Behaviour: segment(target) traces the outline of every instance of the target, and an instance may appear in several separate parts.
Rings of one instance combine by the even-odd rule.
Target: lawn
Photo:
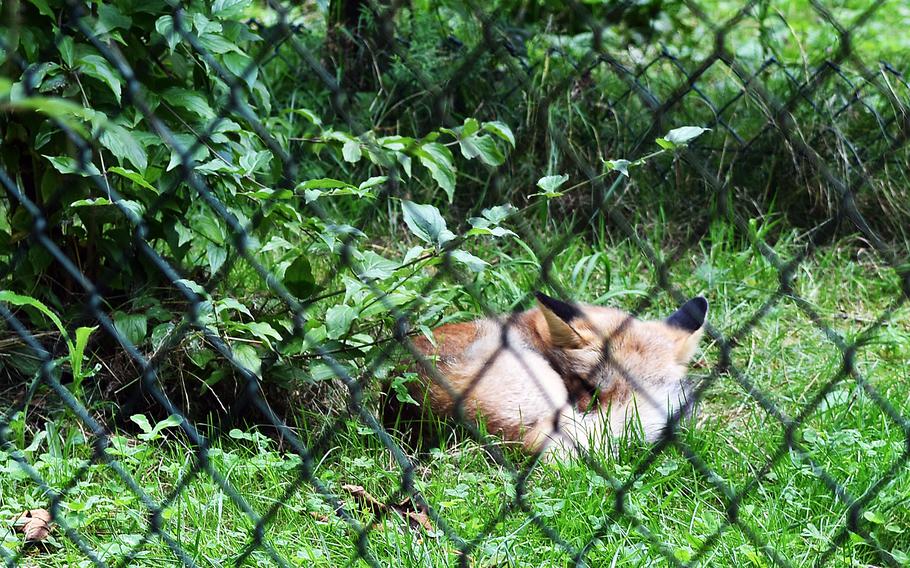
[[[441,425],[442,443],[413,452],[393,429],[390,439],[377,436],[371,424],[338,414],[334,436],[304,469],[300,457],[270,429],[234,429],[213,437],[206,467],[220,474],[222,487],[196,462],[197,451],[174,424],[163,423],[157,431],[140,416],[133,431],[114,434],[106,452],[154,503],[168,499],[160,520],[165,536],[146,539],[150,516],[140,498],[109,465],[90,462],[92,435],[69,414],[35,430],[36,416],[20,413],[4,436],[11,441],[0,456],[0,519],[9,519],[25,509],[48,507],[49,495],[11,456],[20,456],[51,488],[69,488],[58,504],[67,525],[97,558],[115,566],[128,554],[140,566],[171,566],[176,547],[197,565],[276,565],[278,555],[289,565],[324,566],[366,565],[393,566],[611,566],[665,566],[673,559],[708,566],[814,565],[825,557],[829,566],[873,566],[910,563],[910,479],[905,466],[878,482],[907,452],[907,421],[898,422],[875,403],[878,396],[904,417],[910,416],[910,326],[895,272],[852,236],[815,252],[794,271],[789,293],[777,298],[782,279],[769,256],[741,244],[728,226],[716,222],[705,239],[670,262],[670,278],[685,295],[705,294],[711,302],[710,333],[691,370],[704,388],[696,417],[682,427],[676,442],[659,452],[633,440],[620,440],[618,456],[595,456],[590,463],[534,465],[511,448],[501,448],[510,466],[497,464],[490,445],[478,444],[465,430]],[[579,299],[641,309],[643,318],[665,315],[674,303],[664,292],[641,304],[652,291],[655,274],[639,250],[625,241],[596,249],[575,240],[555,257],[553,272]],[[498,265],[481,287],[484,301],[507,308],[536,283],[540,261],[526,249],[504,247],[483,252]],[[342,487],[353,483],[387,504],[403,502],[401,469],[388,443],[402,448],[413,464],[413,485],[432,510],[428,528],[393,512],[374,517],[375,509]],[[92,563],[59,526],[46,544],[23,551],[23,566],[86,566]],[[775,242],[773,252],[785,261],[806,248],[802,237],[787,233]],[[256,515],[269,514],[262,547],[252,547],[255,524],[231,494],[242,497]],[[300,415],[296,433],[308,443],[327,417]],[[21,536],[4,524],[1,556],[8,561],[20,548]],[[859,342],[847,377],[841,346]],[[733,341],[729,366],[719,366],[724,341]],[[789,449],[780,417],[795,421]],[[853,501],[861,503],[850,531],[846,529]],[[617,488],[622,486],[622,514],[617,513]],[[320,491],[301,477],[313,473]]]

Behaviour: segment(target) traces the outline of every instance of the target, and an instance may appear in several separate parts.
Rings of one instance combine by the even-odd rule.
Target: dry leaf
[[[50,512],[44,509],[35,509],[22,513],[14,522],[14,524],[20,532],[24,533],[26,542],[39,542],[47,538],[50,532],[51,528],[52,517]]]
[[[421,527],[430,534],[434,530],[430,521],[427,508],[423,505],[415,504],[408,498],[395,506],[395,509],[402,514],[413,524]]]
[[[390,505],[385,504],[374,497],[360,485],[342,485],[342,489],[364,505],[377,517],[385,516],[390,511],[396,511],[407,519],[411,526],[422,528],[429,533],[433,533],[433,527],[430,521],[426,507],[414,503],[410,498],[406,498],[399,503]]]
[[[342,489],[366,506],[375,516],[381,516],[388,512],[388,506],[375,498],[366,491],[364,487],[357,485],[345,484],[347,485],[342,485]]]
[[[310,511],[309,514],[315,519],[320,522],[328,523],[330,521],[329,517],[323,514],[319,513],[315,511]]]

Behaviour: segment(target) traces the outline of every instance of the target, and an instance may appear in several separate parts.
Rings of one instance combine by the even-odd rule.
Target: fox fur
[[[433,331],[434,341],[419,336],[413,343],[423,357],[418,369],[419,381],[410,383],[411,395],[425,402],[436,415],[485,422],[487,429],[523,446],[528,453],[541,452],[556,459],[567,457],[581,450],[596,450],[590,445],[623,435],[630,423],[637,420],[645,440],[658,440],[670,417],[685,407],[688,388],[685,371],[703,333],[708,306],[704,297],[693,298],[666,320],[644,321],[616,308],[567,303],[537,292],[538,307],[510,316],[443,325]]]

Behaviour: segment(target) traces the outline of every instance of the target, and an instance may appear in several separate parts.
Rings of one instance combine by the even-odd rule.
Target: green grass
[[[471,543],[471,566],[573,566],[571,556],[545,533],[550,530],[572,551],[587,546],[587,566],[668,566],[660,550],[688,562],[708,538],[713,543],[697,564],[704,566],[771,566],[765,546],[793,565],[812,565],[845,525],[848,506],[825,485],[827,476],[853,499],[861,497],[907,450],[905,433],[850,376],[819,394],[843,366],[843,354],[792,298],[782,298],[754,327],[738,335],[731,362],[739,372],[720,371],[705,389],[696,420],[683,429],[677,446],[665,449],[640,475],[633,475],[650,452],[646,445],[625,440],[616,458],[598,457],[596,471],[583,463],[536,466],[524,483],[521,504],[516,503],[517,476],[496,464],[485,449],[459,429],[448,429],[443,443],[415,456],[414,484],[441,519],[434,534],[411,528],[395,513],[380,521],[340,488],[344,483],[361,485],[382,501],[400,502],[401,471],[392,454],[365,424],[343,418],[327,449],[314,459],[314,475],[343,502],[352,523],[344,521],[309,483],[284,495],[298,480],[300,458],[259,432],[234,432],[215,441],[209,462],[260,515],[282,502],[265,533],[267,543],[293,566],[365,566],[357,557],[357,526],[370,528],[365,545],[379,566],[458,566],[458,538]],[[820,319],[848,342],[864,338],[855,358],[856,373],[905,416],[910,416],[910,330],[907,307],[899,307],[875,334],[863,331],[900,296],[898,278],[856,240],[846,239],[811,256],[796,272],[793,289]],[[87,462],[91,440],[69,415],[50,421],[43,433],[27,428],[21,414],[9,435],[22,454],[51,487],[60,488],[82,467],[82,475],[60,503],[67,521],[99,556],[113,563],[147,531],[148,514],[139,500],[107,465]],[[670,267],[671,278],[685,294],[704,293],[711,302],[710,324],[725,338],[740,328],[779,287],[778,271],[753,248],[739,245],[725,226],[716,225],[705,243],[682,254]],[[193,476],[163,514],[165,530],[198,566],[233,564],[251,538],[253,522],[206,473]],[[627,243],[596,250],[575,240],[556,257],[554,274],[580,299],[605,301],[631,309],[652,287],[655,276],[640,253]],[[905,467],[863,507],[859,526],[891,556],[882,559],[866,539],[849,531],[828,566],[875,566],[906,562],[910,546],[910,478]],[[116,437],[109,452],[155,502],[169,494],[194,466],[194,451],[172,426],[145,440],[126,434]],[[528,251],[506,246],[483,256],[499,260],[477,285],[485,301],[506,310],[536,284],[539,262]],[[48,507],[48,495],[5,454],[0,452],[0,519],[5,556],[19,549],[21,538],[5,521],[26,508]],[[21,565],[76,566],[91,564],[59,528],[48,547],[28,549]],[[783,450],[772,467],[764,467],[784,443],[784,427],[745,390],[748,381],[788,417],[795,417],[818,395],[822,399],[793,434],[799,449]],[[137,566],[171,566],[176,562],[161,538],[153,537],[136,556]],[[707,340],[691,371],[698,377],[710,377],[721,356],[717,341]],[[667,314],[675,303],[663,292],[642,313],[653,318]],[[779,238],[774,251],[786,260],[802,249],[799,237]],[[725,492],[743,492],[737,511],[741,526],[724,524],[731,511]],[[477,302],[465,295],[452,306],[452,314],[479,313]],[[629,482],[623,515],[616,515],[616,484]],[[259,548],[246,559],[246,565],[274,565],[267,553]],[[520,470],[528,463],[510,447],[505,453]],[[300,422],[317,429],[325,424],[312,418]],[[660,251],[670,247],[655,236],[652,244]],[[716,476],[707,479],[697,467],[711,468]]]

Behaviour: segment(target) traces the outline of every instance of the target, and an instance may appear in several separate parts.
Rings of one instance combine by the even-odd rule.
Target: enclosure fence
[[[13,443],[9,424],[17,404],[0,417],[0,446],[47,496],[48,508],[58,529],[96,566],[130,566],[153,539],[165,543],[179,564],[199,565],[168,529],[163,514],[197,477],[210,477],[255,526],[237,548],[236,565],[248,563],[253,554],[265,553],[274,565],[293,566],[269,541],[270,526],[284,502],[309,485],[351,529],[349,565],[380,565],[371,550],[371,526],[360,521],[342,495],[318,478],[317,466],[338,425],[353,418],[379,438],[400,470],[400,484],[388,502],[407,498],[417,505],[458,552],[460,566],[472,566],[475,553],[502,518],[519,513],[564,550],[568,565],[590,566],[589,550],[617,524],[631,522],[653,556],[673,566],[695,565],[706,558],[722,534],[735,526],[773,566],[794,566],[794,561],[767,541],[760,528],[742,519],[739,506],[781,459],[797,454],[848,511],[830,546],[811,560],[816,567],[826,565],[852,534],[864,538],[883,566],[901,564],[874,538],[863,515],[880,490],[905,470],[910,449],[910,421],[862,375],[855,362],[858,352],[906,301],[910,292],[910,268],[905,254],[881,236],[856,202],[858,194],[871,189],[895,153],[905,149],[910,126],[906,80],[899,69],[886,62],[866,62],[853,48],[852,37],[889,3],[872,2],[848,21],[841,21],[820,1],[811,2],[814,18],[837,39],[827,58],[801,74],[770,55],[756,69],[742,63],[725,40],[764,5],[754,0],[719,22],[692,0],[683,4],[712,33],[713,50],[693,63],[666,49],[632,69],[600,41],[608,25],[592,17],[586,3],[569,2],[565,9],[587,24],[591,47],[572,59],[575,72],[557,83],[541,88],[522,51],[526,46],[485,7],[468,3],[483,35],[474,46],[456,46],[459,62],[452,79],[441,84],[413,61],[397,30],[402,4],[379,2],[362,4],[376,31],[369,42],[354,28],[341,36],[358,53],[380,50],[399,64],[436,104],[437,122],[453,129],[462,123],[450,115],[453,92],[479,65],[494,68],[502,77],[499,93],[528,92],[542,112],[574,84],[581,90],[591,73],[608,75],[626,87],[607,98],[621,131],[633,142],[625,155],[636,159],[648,152],[644,145],[672,127],[682,102],[697,100],[714,118],[703,124],[723,146],[697,140],[677,149],[679,159],[668,165],[646,165],[654,178],[671,185],[680,163],[689,168],[716,198],[721,212],[779,273],[779,287],[741,327],[725,334],[708,323],[706,333],[720,353],[719,362],[700,377],[692,399],[669,419],[664,433],[628,477],[618,477],[599,456],[584,454],[580,459],[611,486],[609,516],[583,547],[572,544],[535,511],[525,483],[540,460],[519,464],[467,419],[463,426],[511,476],[516,494],[475,534],[461,534],[447,522],[443,511],[414,487],[416,458],[405,451],[364,402],[367,389],[375,388],[379,367],[403,348],[441,383],[446,381],[413,343],[412,315],[427,306],[397,304],[350,256],[354,234],[342,234],[335,273],[357,278],[394,317],[397,324],[376,348],[383,351],[368,370],[355,376],[307,328],[315,298],[298,297],[262,262],[249,234],[263,222],[262,214],[241,220],[213,191],[194,156],[222,132],[227,121],[242,121],[259,137],[281,169],[281,184],[274,191],[292,191],[294,206],[331,224],[335,222],[319,199],[307,200],[298,185],[310,177],[273,124],[249,104],[250,78],[273,58],[306,62],[302,73],[318,78],[335,114],[332,120],[356,132],[368,132],[371,125],[359,124],[352,107],[360,104],[351,78],[337,74],[302,36],[311,32],[291,2],[272,1],[261,9],[270,15],[244,23],[267,40],[242,70],[228,70],[218,58],[218,48],[202,39],[180,3],[169,8],[175,38],[231,89],[214,117],[190,138],[168,126],[134,62],[124,59],[119,45],[98,33],[100,16],[81,2],[70,1],[59,13],[60,41],[69,36],[92,46],[123,83],[122,107],[136,110],[178,158],[179,183],[157,189],[158,197],[145,211],[133,209],[95,167],[100,132],[88,136],[60,117],[50,117],[73,147],[73,175],[85,176],[131,225],[129,239],[122,242],[122,253],[161,273],[182,301],[183,318],[153,353],[136,345],[115,325],[103,294],[104,286],[85,273],[85,259],[77,259],[55,238],[50,215],[20,184],[19,172],[0,167],[0,184],[9,209],[27,216],[30,233],[13,246],[4,270],[8,276],[21,269],[33,247],[45,250],[83,297],[84,320],[93,322],[137,365],[141,385],[165,414],[184,417],[180,425],[193,450],[192,465],[163,499],[152,498],[110,450],[111,426],[76,399],[56,371],[61,345],[37,333],[11,303],[0,302],[0,318],[39,361],[38,379],[29,389],[48,388],[86,429],[94,463],[107,465],[140,498],[147,523],[142,539],[115,560],[103,559],[79,530],[69,526],[59,504],[85,478],[91,463],[85,463],[67,484],[50,484]],[[294,321],[280,342],[303,341],[346,390],[347,414],[335,416],[316,442],[305,443],[277,411],[260,384],[266,369],[251,369],[227,340],[203,321],[206,299],[236,263],[248,265]],[[209,459],[210,441],[160,385],[161,362],[191,334],[201,338],[244,380],[244,396],[229,402],[231,416],[254,412],[275,430],[287,449],[301,457],[295,480],[268,510],[256,510]],[[810,171],[825,184],[832,215],[811,230],[807,245],[792,258],[781,257],[733,206],[730,183],[716,162],[722,153],[731,161],[761,150],[767,142],[788,146],[799,171]],[[790,285],[803,262],[839,227],[849,226],[894,268],[903,293],[856,338],[845,338]],[[800,427],[837,385],[854,381],[905,437],[907,448],[862,494],[853,494],[807,452],[799,435]],[[791,416],[735,363],[733,354],[771,309],[791,301],[841,353],[839,368],[797,414]],[[677,432],[682,417],[721,374],[736,379],[744,393],[782,426],[785,440],[766,463],[755,464],[755,478],[744,486],[731,486]],[[679,452],[726,504],[726,518],[690,558],[684,559],[640,521],[627,500],[636,483],[668,449]],[[230,230],[227,258],[199,287],[188,279],[186,270],[150,238],[149,222],[179,187],[185,187]],[[571,222],[582,232],[592,217],[602,217],[648,259],[656,282],[638,309],[664,293],[680,306],[688,299],[668,276],[673,259],[653,248],[613,197],[629,183],[628,177],[581,156],[557,127],[546,132],[562,156],[580,172],[596,201],[589,215]],[[571,296],[550,273],[551,263],[570,237],[537,236],[525,215],[535,204],[513,212],[509,221],[527,227],[528,243],[543,263],[538,286]],[[803,136],[797,113],[817,113],[847,149],[846,167],[816,149],[825,142]],[[427,284],[427,290],[445,279],[466,284],[464,290],[485,306],[485,299],[451,267],[462,240],[454,239],[444,245],[444,262]],[[1,46],[27,97],[37,96],[38,69],[19,58],[7,35]],[[727,100],[715,100],[704,84],[719,68],[740,86]],[[870,134],[844,132],[838,125],[844,115],[859,112],[873,116],[879,128]],[[741,133],[734,113],[742,104],[761,107],[764,122]],[[387,164],[382,201],[402,194],[400,164]],[[0,557],[6,566],[32,565],[25,543],[15,551],[0,546]],[[657,68],[675,70],[675,84],[654,88],[649,75]],[[623,123],[622,108],[641,109],[636,123]],[[367,153],[378,142],[365,134],[355,142]],[[635,388],[636,380],[615,361],[608,361]],[[490,186],[509,184],[494,171]],[[770,77],[788,89],[767,87]],[[823,90],[831,97],[821,102],[814,96]],[[850,137],[875,137],[875,145]],[[503,343],[494,357],[510,348]]]

